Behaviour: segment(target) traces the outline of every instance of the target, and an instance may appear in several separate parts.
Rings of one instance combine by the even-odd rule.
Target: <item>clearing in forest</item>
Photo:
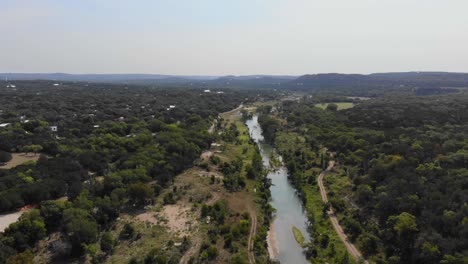
[[[332,103],[337,105],[337,110],[341,110],[348,109],[354,107],[354,104],[350,102],[332,102]],[[322,109],[326,109],[329,104],[332,104],[330,103],[318,103],[320,104],[315,104],[315,106],[320,108]]]
[[[40,156],[39,154],[27,153],[12,153],[12,159],[9,161],[3,164],[0,163],[0,169],[10,169],[27,162],[30,161],[36,161],[38,160]]]

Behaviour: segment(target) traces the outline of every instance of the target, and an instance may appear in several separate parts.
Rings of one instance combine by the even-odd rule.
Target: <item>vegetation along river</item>
[[[307,218],[302,205],[301,201],[297,195],[295,189],[288,180],[288,172],[279,156],[282,165],[274,170],[270,170],[270,155],[276,151],[271,145],[265,143],[263,139],[262,130],[258,121],[258,116],[255,115],[246,122],[251,137],[258,145],[263,159],[264,165],[269,171],[267,177],[272,180],[272,185],[270,188],[272,199],[271,204],[276,210],[274,219],[270,228],[269,239],[269,249],[271,257],[283,263],[292,263],[296,264],[305,263],[309,263],[306,258],[303,252],[303,248],[296,242],[292,230],[293,226],[299,229],[305,237],[305,241],[309,242],[309,236],[307,232]]]

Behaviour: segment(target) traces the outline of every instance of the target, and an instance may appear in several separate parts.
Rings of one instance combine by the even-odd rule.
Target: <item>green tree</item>
[[[147,204],[151,203],[154,196],[154,190],[147,185],[143,183],[136,183],[129,186],[128,191],[129,198],[132,203],[138,206],[146,205]]]
[[[403,237],[409,235],[411,235],[418,231],[416,220],[416,217],[409,213],[405,212],[404,212],[397,216],[393,216],[389,217],[388,223],[390,223],[392,227],[393,230],[396,231],[399,236]]]
[[[433,244],[429,242],[425,242],[421,247],[421,258],[423,259],[424,263],[431,264],[439,263],[441,258],[441,254],[439,249],[438,246]]]
[[[337,111],[338,109],[338,105],[334,103],[331,103],[327,104],[327,105],[326,109],[332,111]]]
[[[36,155],[38,152],[42,151],[43,147],[39,145],[34,144],[32,145],[28,145],[23,147],[23,151],[27,154],[30,152],[32,152]]]
[[[12,155],[9,153],[5,151],[1,150],[0,151],[0,163],[5,163],[11,160],[12,159]]]
[[[134,237],[136,232],[135,231],[134,227],[131,225],[132,224],[126,223],[123,228],[119,236],[120,239],[129,239]]]
[[[364,233],[360,235],[359,236],[357,240],[359,247],[365,256],[371,255],[375,253],[377,249],[377,244],[378,238],[373,235],[368,233]]]
[[[115,240],[113,236],[110,232],[106,232],[102,235],[100,243],[101,250],[107,253],[111,253],[115,245]]]
[[[45,227],[44,219],[40,216],[40,212],[36,209],[32,209],[32,210],[24,214],[20,217],[19,221],[12,224],[5,230],[5,235],[10,236],[13,240],[15,247],[21,249],[25,249],[33,246],[36,242],[45,237],[47,231]]]
[[[83,250],[83,244],[87,244],[92,243],[96,241],[98,236],[98,226],[94,219],[89,215],[88,211],[82,209],[76,208],[70,208],[63,211],[63,215],[64,229],[72,244],[74,253],[77,254],[81,253]]]
[[[30,249],[12,256],[7,259],[6,264],[33,264],[34,262],[34,256]]]

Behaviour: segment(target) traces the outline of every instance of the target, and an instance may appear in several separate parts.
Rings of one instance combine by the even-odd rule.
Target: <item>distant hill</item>
[[[325,88],[340,88],[344,86],[349,87],[399,87],[406,86],[430,88],[451,87],[468,87],[468,73],[431,72],[403,72],[399,73],[376,73],[367,75],[355,74],[342,74],[334,73],[324,74],[304,75],[299,77],[290,84],[305,87],[302,89]]]
[[[2,79],[6,77],[10,80],[43,80],[66,81],[77,81],[111,83],[120,83],[163,86],[177,86],[184,87],[189,86],[203,88],[249,88],[276,89],[306,91],[321,91],[334,90],[344,92],[353,90],[354,94],[369,95],[378,94],[382,91],[390,91],[406,89],[412,93],[416,90],[421,90],[415,94],[441,94],[455,91],[446,88],[468,87],[468,73],[432,72],[395,72],[393,73],[355,74],[327,73],[323,74],[309,74],[301,76],[278,75],[202,76],[169,75],[153,74],[77,74],[55,73],[0,73]]]
[[[175,78],[181,80],[210,80],[218,78],[218,76],[182,76],[172,75],[150,74],[78,74],[56,73],[0,73],[3,80],[6,76],[10,80],[45,80],[68,81],[78,81],[101,82],[124,82],[128,81],[149,80],[162,80],[166,79],[170,80]]]

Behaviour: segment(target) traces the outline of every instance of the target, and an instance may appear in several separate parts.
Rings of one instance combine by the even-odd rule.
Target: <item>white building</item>
[[[10,123],[2,123],[1,125],[0,123],[0,128],[4,128],[12,124]]]
[[[53,132],[57,132],[58,131],[58,127],[56,126],[50,126],[50,130]]]

